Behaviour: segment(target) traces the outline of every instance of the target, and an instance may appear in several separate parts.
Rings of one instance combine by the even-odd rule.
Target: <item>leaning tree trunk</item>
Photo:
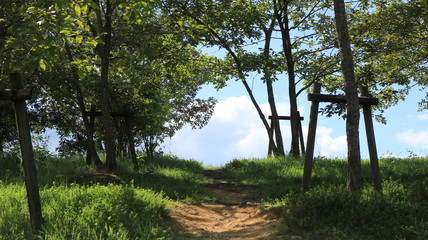
[[[78,103],[82,118],[84,124],[87,141],[87,147],[88,155],[86,161],[89,166],[93,162],[97,169],[102,169],[103,165],[97,153],[93,137],[93,129],[90,125],[87,112],[86,111],[86,107],[84,101],[84,97],[80,82],[79,81],[79,77],[76,69],[73,65],[72,70],[73,84],[76,89],[77,103]],[[72,53],[68,43],[66,41],[64,44],[67,56],[70,62],[74,61]]]
[[[274,152],[278,152],[278,149],[274,140],[273,134],[270,127],[268,122],[259,105],[253,94],[252,90],[248,84],[244,73],[242,69],[242,64],[240,60],[228,43],[228,40],[218,34],[214,29],[210,27],[202,20],[196,17],[188,11],[187,7],[181,6],[181,10],[194,20],[199,24],[206,26],[208,26],[208,30],[213,37],[219,41],[221,46],[230,54],[236,65],[236,69],[238,73],[238,78],[243,84],[249,96],[251,101],[255,108],[267,132],[269,140],[269,144]]]
[[[284,156],[285,154],[284,146],[280,127],[280,123],[276,106],[273,88],[271,74],[265,66],[263,70],[265,78],[269,104],[272,116],[271,127],[275,135],[275,139],[277,147],[277,152],[273,152],[275,156]],[[272,34],[275,24],[275,20],[272,20],[269,28],[264,28],[265,36],[265,42],[263,55],[267,63],[268,59],[269,61],[269,56],[270,46]]]
[[[358,90],[355,78],[353,58],[350,44],[344,0],[334,0],[334,7],[336,28],[337,30],[339,47],[341,60],[341,66],[345,83],[345,89],[347,104],[347,113],[346,128],[348,152],[349,171],[348,178],[348,188],[351,192],[358,193],[361,191],[361,167],[360,156],[359,133],[359,120],[360,116],[359,109]]]

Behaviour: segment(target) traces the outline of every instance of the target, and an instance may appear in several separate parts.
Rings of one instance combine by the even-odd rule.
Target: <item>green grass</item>
[[[40,193],[42,202],[44,222],[42,231],[38,234],[41,239],[165,239],[169,236],[163,223],[163,219],[171,206],[171,202],[161,194],[127,185],[103,185],[83,186],[75,184],[69,185],[56,185],[41,189]],[[24,185],[14,184],[7,185],[1,184],[0,189],[1,194],[0,199],[0,239],[31,239],[36,237],[31,234],[28,216],[28,211]]]
[[[202,176],[203,165],[196,161],[179,159],[172,156],[160,156],[153,158],[144,157],[139,158],[141,169],[138,173],[130,170],[131,166],[129,159],[118,160],[119,171],[112,173],[98,171],[85,165],[84,158],[80,156],[64,159],[48,156],[37,160],[38,174],[44,221],[43,228],[37,235],[31,232],[26,195],[22,172],[19,165],[19,161],[12,155],[0,157],[0,164],[8,168],[1,168],[0,177],[0,239],[174,239],[173,235],[165,221],[169,210],[173,207],[176,201],[200,201],[213,198],[208,190],[204,189],[201,185],[206,179]]]
[[[0,161],[0,239],[160,239],[171,240],[175,237],[166,222],[168,212],[174,205],[176,201],[202,201],[214,198],[201,184],[210,180],[201,175],[204,168],[200,162],[180,159],[173,156],[139,157],[141,169],[138,173],[132,171],[129,159],[118,160],[120,170],[114,173],[100,172],[85,165],[82,157],[63,159],[45,155],[38,158],[37,163],[44,220],[43,230],[35,235],[31,235],[25,189],[19,161],[12,155],[2,155]],[[305,239],[428,239],[428,159],[380,159],[380,166],[383,182],[382,194],[373,190],[370,166],[368,161],[362,161],[364,189],[360,196],[356,196],[348,193],[345,186],[348,166],[346,161],[338,159],[315,159],[310,191],[302,193],[303,163],[301,159],[287,158],[267,158],[260,159],[234,160],[219,169],[224,177],[233,180],[260,186],[255,195],[283,218],[280,230],[288,235],[297,235]]]
[[[364,184],[364,190],[359,197],[349,194],[345,187],[347,171],[347,161],[335,159],[331,160],[323,159],[315,159],[310,192],[302,193],[301,181],[303,173],[303,163],[300,159],[286,158],[268,158],[266,159],[235,160],[225,165],[222,171],[225,177],[239,181],[262,185],[257,196],[283,217],[282,231],[291,234],[297,234],[306,239],[428,239],[428,159],[380,159],[381,174],[384,180],[382,193],[375,192],[372,186],[372,179],[369,161],[362,161]]]

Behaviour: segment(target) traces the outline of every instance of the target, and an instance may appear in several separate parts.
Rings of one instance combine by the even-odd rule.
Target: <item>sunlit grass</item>
[[[364,189],[360,196],[351,195],[346,189],[346,182],[348,166],[347,161],[339,159],[315,159],[311,183],[311,189],[306,193],[302,193],[303,160],[294,158],[268,158],[264,159],[235,160],[225,165],[222,171],[224,176],[236,180],[260,185],[258,197],[284,218],[282,227],[282,231],[292,235],[299,235],[306,239],[428,239],[428,159],[417,158],[411,159],[381,159],[379,163],[383,180],[383,193],[376,192],[372,186],[372,180],[370,164],[368,160],[362,161],[362,170],[364,182]]]
[[[205,179],[202,175],[203,167],[200,162],[189,160],[182,160],[172,156],[158,156],[154,158],[143,157],[139,158],[141,168],[140,172],[133,172],[129,159],[118,160],[119,170],[114,173],[99,171],[85,164],[85,159],[81,156],[65,159],[55,157],[39,159],[37,163],[44,222],[42,231],[35,235],[31,231],[25,188],[19,162],[8,155],[8,159],[0,159],[2,163],[8,163],[11,170],[4,170],[0,176],[0,239],[170,239],[174,238],[165,222],[168,212],[177,200],[190,201],[200,201],[213,198],[207,189],[201,186]]]
[[[19,162],[12,155],[0,157],[0,164],[5,167],[0,169],[0,239],[175,239],[165,223],[168,210],[178,201],[186,201],[197,202],[214,198],[203,185],[208,179],[201,174],[205,168],[201,163],[193,160],[183,160],[173,156],[139,157],[140,171],[134,173],[129,159],[118,160],[119,170],[113,173],[100,171],[86,165],[83,157],[79,156],[66,159],[46,157],[37,160],[44,220],[43,229],[37,236],[31,235],[25,188]],[[275,158],[234,160],[217,170],[226,178],[259,186],[254,195],[283,218],[281,230],[289,235],[298,235],[305,239],[428,239],[428,159],[417,158],[409,159],[381,159],[379,163],[383,180],[383,190],[381,194],[372,188],[371,168],[368,160],[362,161],[362,169],[364,190],[358,197],[346,191],[347,161],[339,159],[315,159],[310,191],[302,193],[303,160],[299,158]]]
[[[172,203],[166,198],[162,194],[128,185],[110,185],[104,186],[100,185],[86,186],[76,184],[66,185],[63,184],[42,188],[40,192],[42,202],[44,222],[42,231],[39,235],[44,239],[161,239],[168,236],[163,220]],[[30,239],[30,231],[28,209],[26,201],[25,188],[22,184],[15,184],[5,185],[0,186],[0,204],[2,211],[0,211],[0,239],[16,239],[24,237]]]

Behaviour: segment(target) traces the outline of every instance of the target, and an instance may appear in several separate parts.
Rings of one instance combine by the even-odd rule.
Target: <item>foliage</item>
[[[354,12],[353,17],[355,19],[354,24],[351,29],[353,33],[353,39],[359,60],[359,76],[361,81],[366,82],[372,81],[377,84],[372,85],[373,91],[377,91],[380,98],[385,99],[394,104],[405,96],[413,87],[417,86],[422,90],[426,87],[428,78],[426,64],[427,64],[426,53],[426,49],[427,43],[426,39],[428,32],[425,26],[427,20],[428,4],[424,1],[369,1],[371,10],[369,11],[364,7]]]
[[[419,158],[399,159],[380,159],[381,173],[384,179],[382,193],[376,192],[371,186],[371,173],[369,161],[362,161],[363,175],[366,186],[360,196],[358,197],[347,192],[344,186],[347,175],[347,162],[342,160],[315,159],[312,182],[312,189],[306,193],[302,193],[301,186],[301,180],[303,173],[303,163],[298,159],[268,158],[269,159],[235,160],[225,165],[222,169],[224,176],[232,179],[261,185],[258,197],[264,199],[265,205],[270,206],[284,218],[282,231],[295,235],[300,235],[305,239],[426,239],[428,235],[428,206],[426,202],[428,195],[427,181],[428,165],[428,159]]]
[[[171,204],[161,194],[127,185],[117,186],[113,185],[103,186],[99,185],[87,186],[81,186],[74,184],[67,186],[58,184],[41,190],[41,196],[45,223],[42,232],[38,234],[44,239],[166,239],[168,235],[165,231],[162,220]],[[15,239],[29,236],[29,229],[24,185],[18,184],[5,185],[2,183],[0,187],[1,197],[0,238],[5,239]]]
[[[15,178],[22,177],[22,171],[20,161],[16,153],[1,153],[0,156],[0,165],[2,166],[0,169],[0,180],[7,183],[7,182],[16,180],[15,179]]]
[[[192,160],[185,160],[172,156],[157,155],[152,157],[140,156],[139,160],[142,167],[139,173],[133,172],[128,163],[129,159],[122,159],[119,163],[120,171],[115,173],[99,172],[89,166],[82,165],[82,156],[66,159],[54,157],[39,159],[37,163],[41,188],[40,191],[43,209],[44,223],[42,231],[36,236],[31,236],[25,188],[19,166],[12,155],[5,155],[0,158],[0,163],[6,168],[1,168],[0,191],[0,239],[15,239],[19,238],[28,239],[38,238],[45,239],[176,239],[169,231],[165,222],[168,212],[174,205],[173,199],[184,201],[199,201],[213,199],[212,195],[200,185],[207,180],[201,175],[203,168],[202,163]]]
[[[36,1],[18,1],[0,3],[0,22],[1,28],[0,43],[0,60],[2,64],[0,82],[4,89],[7,85],[9,72],[21,71],[33,91],[31,104],[33,129],[40,132],[48,128],[55,129],[61,138],[61,147],[66,156],[83,150],[86,146],[88,124],[82,119],[84,111],[94,104],[99,112],[101,104],[99,79],[103,68],[100,48],[105,45],[106,35],[100,26],[98,20],[105,21],[105,16],[100,19],[98,15],[107,1],[57,1],[56,2]],[[144,142],[152,149],[164,138],[172,135],[186,123],[197,129],[206,125],[213,111],[216,102],[213,98],[200,99],[195,96],[202,85],[208,83],[223,84],[222,62],[214,57],[204,55],[192,44],[183,42],[183,34],[174,28],[174,23],[168,21],[166,16],[156,9],[158,6],[156,1],[135,1],[120,2],[113,1],[111,5],[112,9],[111,49],[108,58],[108,75],[112,105],[111,111],[126,111],[133,114],[134,120],[131,126],[138,143]],[[124,126],[117,118],[115,123],[117,132],[123,139]],[[12,141],[9,136],[14,132],[1,131],[5,133],[0,143],[4,145]],[[102,140],[105,134],[100,128],[96,128],[95,138]],[[6,128],[13,123],[9,118],[4,118]],[[97,120],[96,125],[103,125]]]
[[[388,120],[383,117],[383,111],[403,100],[410,91],[424,90],[427,82],[426,53],[426,40],[427,32],[425,27],[427,6],[425,1],[395,1],[371,0],[352,2],[347,4],[351,42],[355,61],[355,73],[359,86],[368,86],[372,96],[379,98],[380,104],[374,107],[376,119],[384,123]],[[339,73],[339,58],[337,50],[337,36],[333,27],[332,4],[324,4],[320,0],[314,8],[319,10],[313,17],[307,18],[306,23],[299,30],[314,33],[300,43],[306,48],[299,51],[298,56],[302,57],[302,61],[297,64],[298,71],[301,77],[307,84],[314,80],[322,82],[326,91],[335,94],[343,94],[344,84]],[[345,106],[341,105],[330,104],[322,111],[329,116],[336,115],[346,116]],[[420,109],[424,108],[425,98],[420,101]]]
[[[382,193],[376,192],[371,186],[371,172],[369,161],[363,161],[362,165],[365,188],[359,196],[353,195],[346,191],[345,184],[347,169],[347,162],[339,159],[316,159],[314,163],[312,189],[306,193],[301,192],[303,164],[299,158],[268,158],[260,159],[233,160],[220,169],[224,178],[259,185],[256,197],[264,201],[264,206],[269,207],[283,217],[281,231],[308,239],[426,239],[428,235],[428,206],[426,200],[428,196],[428,158],[395,159],[397,158],[380,159],[380,167],[384,180]],[[77,164],[81,159],[69,159],[47,158],[37,162],[42,184],[41,193],[45,221],[44,228],[39,234],[42,239],[80,239],[84,238],[109,239],[174,239],[164,224],[166,214],[172,203],[171,198],[181,201],[197,201],[208,200],[214,198],[200,184],[208,180],[201,176],[203,166],[197,161],[179,159],[173,156],[159,156],[154,157],[140,156],[139,161],[143,167],[140,173],[131,172],[130,165],[123,162],[130,159],[124,159],[119,163],[121,171],[113,174],[96,171],[88,167]],[[31,239],[24,187],[18,166],[13,164],[14,158],[0,158],[2,164],[9,164],[11,170],[0,181],[0,238],[25,238]]]

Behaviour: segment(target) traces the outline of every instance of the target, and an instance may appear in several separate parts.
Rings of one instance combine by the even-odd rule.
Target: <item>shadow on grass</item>
[[[157,192],[161,192],[166,196],[172,199],[178,200],[201,201],[213,198],[212,194],[201,185],[206,179],[202,174],[204,169],[203,165],[199,162],[192,160],[186,160],[180,159],[174,156],[163,155],[152,157],[138,157],[140,169],[137,173],[133,171],[130,159],[118,159],[119,170],[113,173],[104,171],[97,171],[92,167],[86,165],[84,156],[75,156],[67,159],[52,156],[37,160],[38,183],[41,188],[49,187],[58,183],[86,185],[101,184],[101,185],[116,184],[131,185],[138,188],[150,189]],[[0,156],[0,164],[5,167],[0,168],[0,181],[6,184],[23,183],[24,179],[18,158],[13,155]]]
[[[83,172],[78,172],[68,176],[66,181],[69,183],[86,184],[129,184],[138,188],[150,189],[157,192],[160,192],[172,199],[177,200],[201,201],[213,198],[212,194],[201,185],[205,180],[202,174],[203,170],[202,164],[196,161],[190,160],[184,160],[171,156],[160,156],[156,157],[139,157],[140,169],[137,173],[125,168],[114,173],[101,172],[92,170]]]

